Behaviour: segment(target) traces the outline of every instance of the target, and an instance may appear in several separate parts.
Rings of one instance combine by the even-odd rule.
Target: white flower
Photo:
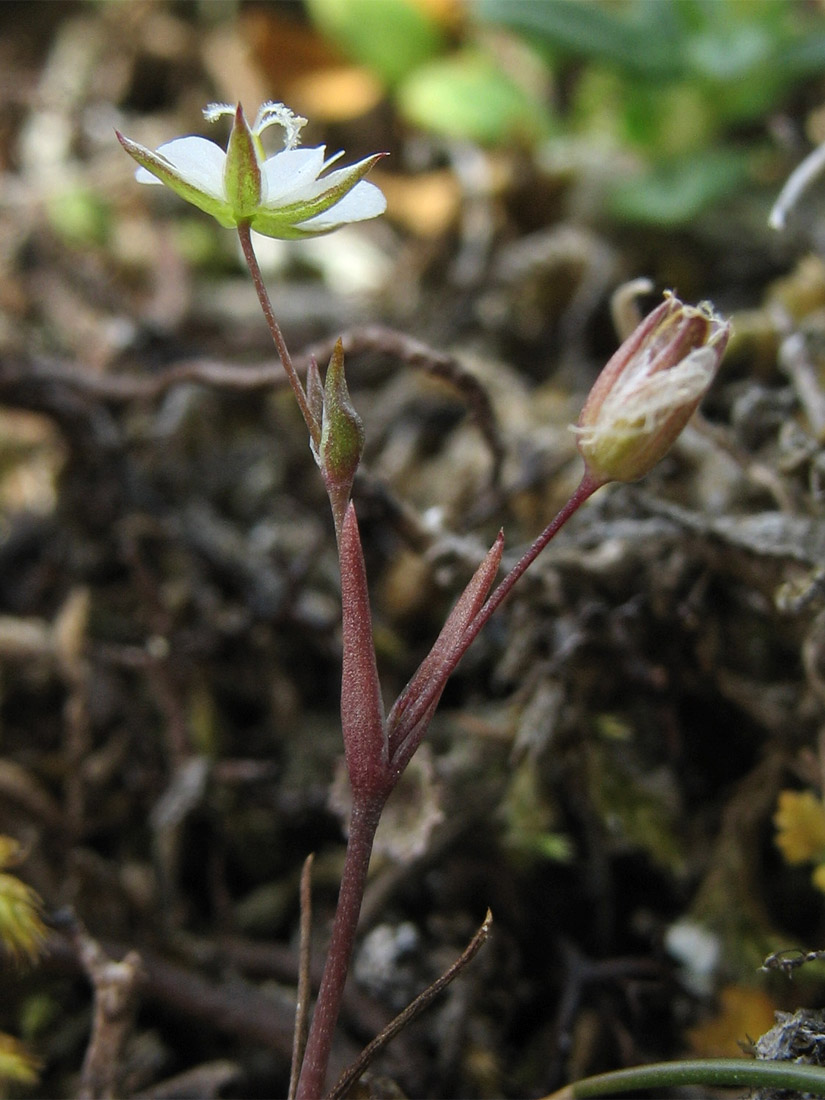
[[[306,122],[279,103],[264,103],[250,128],[240,104],[235,108],[225,104],[210,104],[203,113],[209,122],[229,114],[235,117],[226,152],[213,142],[200,136],[182,137],[163,144],[155,153],[117,132],[122,147],[140,164],[135,176],[140,183],[163,184],[229,228],[244,224],[264,235],[285,239],[309,237],[330,232],[345,224],[375,217],[384,212],[387,203],[380,189],[362,178],[384,154],[375,154],[355,164],[323,175],[342,153],[325,160],[325,147],[298,148],[299,132]],[[285,148],[267,158],[261,140],[262,132],[276,123],[285,130]]]

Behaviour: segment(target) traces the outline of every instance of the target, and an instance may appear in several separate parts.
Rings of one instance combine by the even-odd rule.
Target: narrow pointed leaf
[[[256,140],[249,127],[240,104],[238,104],[234,125],[231,132],[227,150],[224,174],[224,188],[229,202],[237,219],[251,217],[261,202],[262,192],[261,168],[256,145]]]
[[[464,652],[463,636],[485,601],[499,568],[504,546],[503,533],[499,532],[496,540],[456,603],[430,652],[392,707],[387,722],[390,750],[392,755],[428,709],[433,698],[437,701],[448,679]]]
[[[393,785],[397,783],[425,736],[439,704],[443,688],[446,684],[446,678],[444,683],[434,696],[415,722],[409,725],[405,724],[403,737],[398,739],[390,757],[390,766]]]
[[[387,789],[389,779],[388,758],[381,693],[376,664],[365,565],[354,505],[350,503],[346,511],[340,538],[340,558],[342,593],[343,666],[342,671],[341,714],[347,768],[354,795],[373,796]]]
[[[365,441],[363,422],[354,407],[347,386],[345,374],[343,344],[339,338],[334,348],[326,374],[324,390],[322,427],[319,451],[322,471],[328,490],[332,489],[349,494],[359,464]]]

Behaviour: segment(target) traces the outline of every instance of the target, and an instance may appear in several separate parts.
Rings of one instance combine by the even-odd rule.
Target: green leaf
[[[782,1094],[786,1090],[813,1096],[825,1097],[825,1071],[822,1067],[798,1063],[740,1058],[693,1060],[649,1064],[605,1073],[575,1082],[562,1091],[571,1100],[600,1097],[612,1097],[626,1093],[638,1094],[646,1090],[658,1091],[675,1087],[691,1085],[707,1090],[716,1087],[747,1089],[764,1089],[767,1094]]]
[[[678,873],[684,864],[684,845],[678,829],[670,783],[666,773],[642,765],[634,731],[623,715],[601,714],[596,719],[600,739],[588,746],[588,787],[590,800],[606,829],[622,845],[631,845],[645,852],[657,865]]]
[[[744,153],[728,150],[710,150],[656,166],[647,175],[617,184],[613,190],[609,200],[609,208],[612,214],[625,220],[666,226],[684,223],[712,204],[730,195],[747,178],[747,158]]]
[[[789,41],[776,51],[774,63],[789,81],[813,75],[825,74],[825,26],[820,18],[818,27]]]
[[[674,79],[682,74],[678,35],[674,34],[674,8],[664,0],[657,0],[632,7],[630,16],[622,16],[599,4],[580,0],[479,0],[472,10],[478,19],[517,30],[533,45],[552,49],[561,53],[614,65],[628,72],[647,77]]]
[[[495,145],[514,140],[532,142],[547,134],[551,123],[546,109],[517,84],[488,56],[469,48],[420,68],[405,81],[398,91],[399,108],[406,118],[415,125],[450,137],[468,139],[483,145]]]
[[[407,74],[442,51],[447,43],[439,26],[427,16],[423,6],[408,0],[307,0],[308,11],[317,28],[346,54],[367,67],[389,85],[393,86]]]

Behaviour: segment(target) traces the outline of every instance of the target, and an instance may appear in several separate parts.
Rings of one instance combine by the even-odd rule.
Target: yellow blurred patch
[[[759,989],[739,986],[728,986],[722,990],[719,996],[720,1007],[717,1015],[688,1031],[688,1039],[691,1050],[697,1057],[733,1057],[742,1055],[742,1045],[760,1036],[774,1026],[776,1005],[768,995]]]
[[[296,78],[290,88],[290,98],[308,116],[316,121],[339,122],[359,117],[376,107],[384,95],[382,84],[367,69],[358,66],[340,65],[313,72],[304,77]]]
[[[36,1083],[38,1071],[40,1067],[38,1060],[34,1058],[18,1040],[6,1034],[0,1034],[0,1083],[16,1082],[21,1084],[32,1085]]]
[[[461,200],[461,190],[458,181],[452,172],[439,170],[407,178],[375,172],[372,177],[387,197],[388,213],[394,221],[419,237],[426,238],[438,238],[452,226],[458,217]]]
[[[784,790],[779,793],[778,807],[773,819],[777,832],[775,841],[788,864],[796,864],[820,858],[825,854],[825,807],[819,797],[812,790],[800,791]]]

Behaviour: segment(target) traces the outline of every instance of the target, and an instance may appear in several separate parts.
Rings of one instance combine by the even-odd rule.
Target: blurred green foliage
[[[465,24],[451,37],[435,18],[438,10],[412,0],[308,0],[317,27],[347,53],[383,79],[400,112],[410,123],[438,134],[490,146],[517,143],[535,147],[559,134],[592,140],[633,155],[637,166],[632,178],[617,172],[607,199],[611,212],[624,219],[662,224],[682,224],[708,206],[737,192],[759,162],[761,121],[769,111],[781,108],[800,83],[825,72],[825,13],[820,6],[796,0],[470,0]],[[500,49],[502,35],[519,50]]]
[[[329,39],[372,71],[392,88],[419,66],[440,53],[447,45],[446,38],[437,23],[430,18],[423,7],[409,0],[307,0],[307,8],[317,28]]]
[[[435,60],[413,72],[398,90],[398,105],[403,115],[412,123],[453,138],[468,139],[485,146],[497,145],[507,139],[530,144],[548,133],[551,124],[548,113],[540,103],[506,74],[493,58],[480,49],[470,46]]]
[[[535,141],[548,132],[551,114],[541,99],[503,67],[470,29],[456,40],[436,18],[437,10],[415,0],[307,0],[308,11],[319,31],[345,53],[383,80],[404,118],[419,127],[447,137],[474,141],[489,147],[515,140]],[[475,8],[470,5],[469,12],[473,19]]]
[[[47,200],[46,211],[51,227],[72,247],[82,247],[90,244],[103,245],[108,241],[111,230],[111,209],[105,200],[86,187],[70,186],[65,190],[57,192]]]
[[[632,0],[626,3],[601,3],[590,0],[478,0],[472,9],[479,20],[507,27],[525,36],[553,62],[570,57],[611,68],[624,77],[631,98],[636,84],[641,91],[681,82],[694,85],[700,93],[708,96],[721,119],[751,118],[760,114],[800,78],[823,70],[825,63],[825,20],[817,6],[773,0]]]

